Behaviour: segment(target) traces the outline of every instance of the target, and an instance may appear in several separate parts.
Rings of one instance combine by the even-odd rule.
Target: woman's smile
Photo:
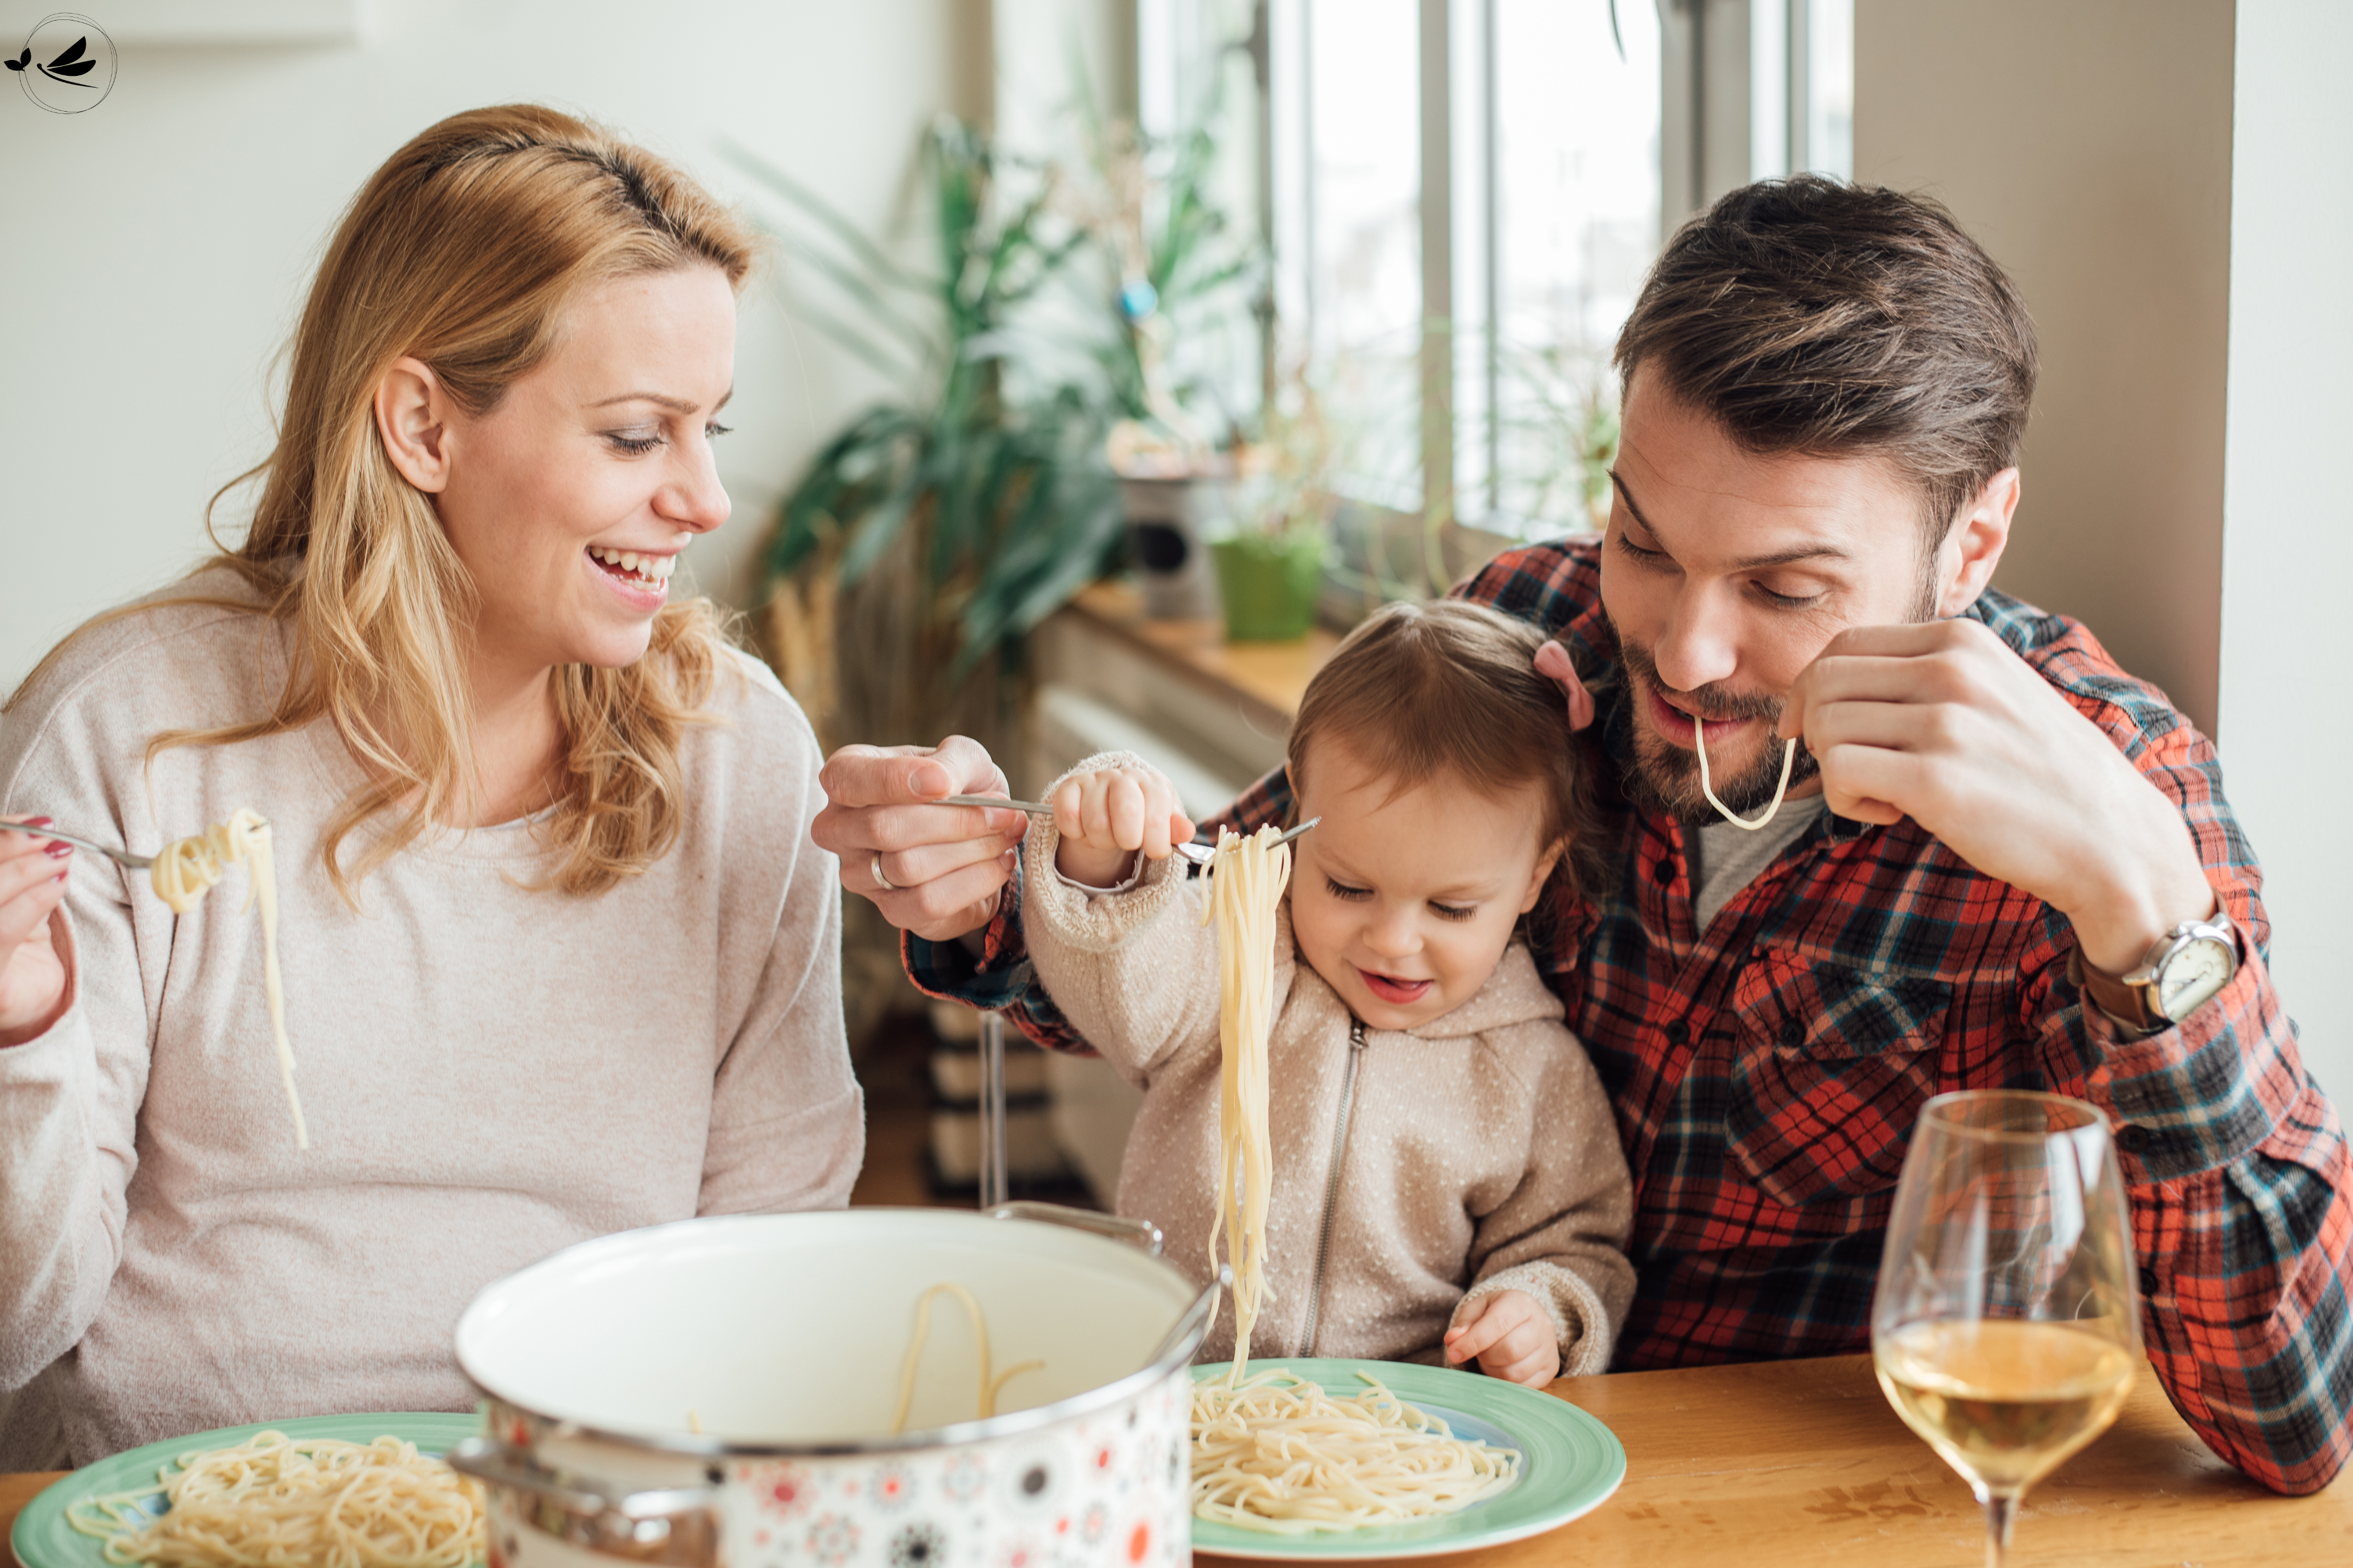
[[[592,544],[585,551],[592,567],[632,609],[647,614],[658,612],[667,601],[668,584],[676,568],[680,552],[640,552]]]

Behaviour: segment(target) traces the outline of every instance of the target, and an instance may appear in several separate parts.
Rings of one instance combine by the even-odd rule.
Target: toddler
[[[1268,1229],[1267,1300],[1253,1334],[1253,1355],[1473,1362],[1490,1374],[1533,1385],[1605,1369],[1635,1281],[1622,1249],[1630,1228],[1631,1186],[1604,1089],[1517,933],[1586,825],[1559,689],[1532,667],[1541,634],[1493,610],[1453,600],[1388,605],[1347,638],[1306,689],[1287,748],[1299,820],[1322,819],[1293,845],[1293,870],[1278,930],[1269,1067],[1273,1178]],[[1125,1154],[1116,1207],[1164,1228],[1173,1257],[1206,1284],[1219,1148],[1219,985],[1214,931],[1200,925],[1203,891],[1171,848],[1194,834],[1167,782],[1135,757],[1094,757],[1058,783],[1029,840],[1025,929],[1039,976],[1074,1026],[1145,1094]],[[1201,1357],[1231,1357],[1232,1316],[1224,1311]]]

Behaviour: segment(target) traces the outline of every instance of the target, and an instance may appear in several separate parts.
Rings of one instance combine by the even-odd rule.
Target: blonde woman
[[[469,1407],[449,1331],[472,1292],[501,1273],[592,1235],[702,1214],[841,1205],[862,1156],[862,1108],[841,1032],[836,866],[809,842],[819,758],[808,724],[772,678],[723,643],[706,602],[667,602],[680,552],[729,516],[710,448],[732,383],[734,297],[752,259],[747,231],[677,169],[573,119],[534,107],[461,113],[403,147],[356,197],[330,246],[296,335],[282,428],[244,542],[171,592],[100,618],[59,647],[11,700],[0,733],[0,809],[146,853],[251,806],[274,828],[285,1001],[311,1147],[299,1151],[264,1005],[260,931],[240,904],[242,875],[176,919],[138,877],[18,834],[0,834],[0,1470],[37,1468],[220,1425],[328,1411]]]

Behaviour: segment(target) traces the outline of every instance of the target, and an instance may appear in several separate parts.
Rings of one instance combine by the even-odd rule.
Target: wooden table
[[[1982,1517],[1966,1488],[1892,1414],[1861,1356],[1563,1380],[1552,1391],[1599,1416],[1622,1440],[1630,1459],[1625,1485],[1597,1512],[1547,1535],[1448,1561],[1457,1568],[1573,1564],[1579,1568],[1973,1568],[1983,1561]],[[2116,1426],[2031,1493],[2017,1527],[2012,1568],[2221,1568],[2221,1564],[2340,1568],[2353,1562],[2353,1481],[2305,1499],[2278,1498],[2238,1476],[2211,1454],[2175,1414],[2147,1368]],[[0,1476],[0,1534],[26,1502],[55,1476]]]

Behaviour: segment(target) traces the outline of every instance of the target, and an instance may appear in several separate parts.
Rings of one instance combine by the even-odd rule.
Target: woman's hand
[[[844,745],[828,760],[818,778],[828,803],[811,826],[814,842],[839,857],[842,887],[874,902],[892,924],[931,942],[949,942],[983,930],[993,917],[1001,890],[1012,874],[1029,818],[1019,811],[928,805],[954,794],[1006,795],[1007,784],[983,747],[965,737],[950,737],[936,748]]]
[[[1546,1386],[1559,1375],[1560,1361],[1552,1323],[1538,1302],[1525,1292],[1508,1289],[1480,1299],[1464,1320],[1448,1331],[1443,1340],[1445,1361],[1452,1366],[1475,1357],[1485,1374],[1537,1388]]]
[[[0,1048],[25,1042],[46,1031],[54,1022],[65,994],[67,976],[64,961],[53,934],[52,915],[65,895],[71,846],[11,832],[0,834]],[[45,816],[10,819],[45,826],[52,820]]]
[[[1166,859],[1176,844],[1191,840],[1196,826],[1180,810],[1173,785],[1158,773],[1147,768],[1114,768],[1071,775],[1057,787],[1050,803],[1060,838],[1056,856],[1056,869],[1069,880],[1104,888],[1124,879],[1138,850],[1148,859]]]

